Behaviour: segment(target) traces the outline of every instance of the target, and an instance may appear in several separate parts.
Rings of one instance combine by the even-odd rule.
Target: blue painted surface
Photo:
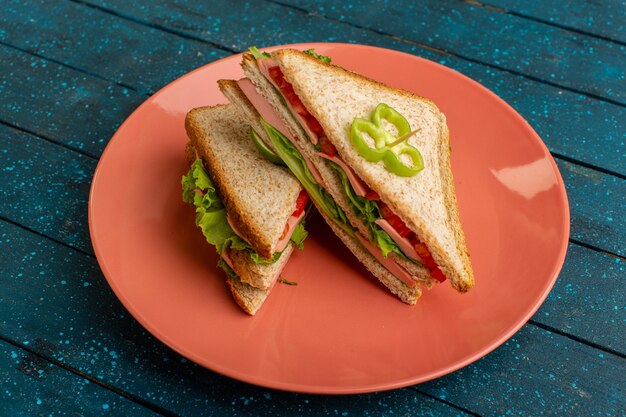
[[[0,340],[0,416],[65,416],[69,415],[110,416],[132,415],[137,417],[155,415],[151,410],[90,381],[58,366],[28,351]]]
[[[623,45],[597,37],[624,38],[618,14],[582,1],[547,7],[545,19],[576,28],[577,32],[465,2],[431,2],[417,14],[411,2],[391,2],[385,18],[347,1],[341,8],[319,1],[294,2],[295,7],[264,1],[209,2],[92,0],[74,1],[11,0],[0,11],[0,252],[0,382],[0,415],[33,415],[45,411],[87,414],[142,415],[153,411],[186,415],[467,415],[543,414],[623,415],[626,386],[623,379],[626,314],[623,289],[625,255],[626,165],[624,90],[619,81],[624,69]],[[495,91],[526,117],[555,154],[568,191],[572,214],[572,243],[556,287],[529,324],[494,353],[455,373],[425,384],[385,393],[336,397],[300,395],[273,391],[234,381],[190,363],[158,342],[132,319],[110,291],[91,252],[86,219],[88,187],[99,156],[117,127],[150,93],[193,68],[254,44],[261,46],[305,41],[359,42],[392,48],[428,58],[463,72]],[[498,3],[540,19],[543,12],[529,4]],[[594,26],[572,14],[578,4],[596,19]],[[427,47],[450,49],[455,57]]]
[[[621,42],[626,44],[626,8],[622,0],[614,0],[598,2],[593,0],[572,2],[559,0],[525,1],[514,0],[489,0],[482,3],[504,9],[509,13],[515,13],[521,16],[537,19],[541,21]]]
[[[496,67],[529,75],[538,79],[613,100],[622,104],[626,103],[626,46],[582,34],[496,11],[467,2],[455,0],[431,0],[419,2],[403,1],[385,1],[335,2],[331,0],[308,0],[304,1],[286,1],[286,3],[339,20],[447,51],[456,55],[487,63]]]

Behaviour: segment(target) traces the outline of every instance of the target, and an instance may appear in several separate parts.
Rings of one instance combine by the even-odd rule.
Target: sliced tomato
[[[436,263],[426,245],[417,238],[414,233],[409,239],[414,246],[416,252],[420,257],[424,265],[430,270],[431,274],[437,281],[442,282],[446,280],[445,276]]]
[[[381,201],[379,201],[378,205],[380,210],[383,217],[398,233],[401,237],[405,237],[411,233],[411,231],[406,225],[386,204]]]
[[[280,87],[284,80],[284,76],[283,76],[282,72],[278,66],[273,66],[268,69],[269,74],[273,81]]]
[[[307,114],[304,116],[308,126],[312,132],[316,134],[318,137],[324,135],[324,132],[322,127],[315,117],[313,117],[307,110]]]
[[[307,192],[303,189],[300,193],[296,201],[296,208],[292,214],[292,216],[299,216],[303,211],[307,204],[309,200],[309,196]]]
[[[323,135],[318,137],[318,142],[320,149],[321,152],[331,157],[333,157],[337,155],[337,150],[335,147],[325,135]]]
[[[315,117],[311,115],[295,92],[292,85],[287,81],[278,66],[273,66],[268,71],[270,76],[278,88],[285,99],[289,104],[294,112],[301,116],[305,121],[308,128],[317,136],[319,141],[325,135],[322,127]],[[326,145],[326,149],[329,151],[328,155],[332,156],[336,155],[336,151],[331,143]]]
[[[306,119],[306,118],[309,114],[307,109],[306,109],[304,105],[294,93],[293,97],[295,97],[293,99],[289,99],[290,104],[294,112],[295,112]]]
[[[374,191],[375,190],[369,189],[366,193],[364,197],[369,200],[376,201],[380,200],[380,199],[379,195]]]

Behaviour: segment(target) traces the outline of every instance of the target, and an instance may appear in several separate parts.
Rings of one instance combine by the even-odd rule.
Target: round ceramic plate
[[[542,141],[522,117],[490,91],[465,76],[433,62],[399,52],[366,46],[343,44],[308,44],[291,46],[300,49],[313,48],[343,67],[433,100],[447,116],[452,146],[452,163],[461,217],[475,271],[476,287],[465,295],[456,293],[447,282],[425,292],[415,307],[406,305],[386,291],[353,257],[317,215],[309,222],[305,250],[294,253],[282,276],[298,285],[277,284],[262,309],[252,318],[236,307],[225,284],[224,273],[216,267],[217,255],[194,225],[194,210],[181,201],[180,177],[186,172],[184,116],[191,108],[227,102],[218,90],[216,80],[242,78],[239,54],[199,68],[168,85],[143,103],[117,131],[100,159],[92,185],[89,209],[90,232],[97,257],[106,279],[124,305],[145,328],[177,352],[207,368],[242,381],[283,390],[313,393],[352,393],[385,390],[423,382],[457,370],[487,354],[513,335],[540,306],[554,283],[564,260],[569,233],[569,213],[565,190],[558,169]]]

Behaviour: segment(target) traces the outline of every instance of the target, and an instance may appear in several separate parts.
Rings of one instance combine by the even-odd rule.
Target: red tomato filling
[[[296,207],[294,211],[290,217],[296,217],[300,215],[304,210],[309,200],[308,193],[303,189],[298,196],[296,202]],[[284,238],[287,234],[289,230],[289,223],[287,223],[279,239],[280,240]]]
[[[445,276],[439,268],[426,245],[418,239],[414,232],[411,231],[406,225],[386,204],[381,201],[378,201],[379,208],[384,219],[399,233],[401,237],[407,238],[413,246],[420,257],[422,262],[430,271],[432,275],[437,281],[442,282],[446,280]],[[376,194],[376,198],[370,198],[368,193],[365,197],[374,200],[378,200],[378,196]]]
[[[326,154],[332,157],[337,155],[337,151],[334,145],[329,141],[324,132],[322,127],[316,119],[311,115],[295,92],[291,84],[285,80],[284,76],[278,66],[273,66],[268,71],[270,76],[278,88],[293,110],[304,119],[309,129],[317,136],[321,152]]]
[[[307,192],[303,189],[300,193],[296,201],[296,207],[293,213],[292,212],[292,216],[296,217],[300,215],[304,210],[309,200],[309,197]]]

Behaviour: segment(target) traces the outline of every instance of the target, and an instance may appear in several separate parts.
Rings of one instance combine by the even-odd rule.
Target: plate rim
[[[243,53],[234,54],[203,65],[184,74],[165,85],[145,100],[126,117],[109,140],[98,161],[91,182],[88,203],[88,217],[90,240],[99,266],[108,284],[124,307],[151,335],[182,356],[209,370],[236,380],[262,387],[291,392],[310,394],[352,394],[376,392],[397,389],[426,382],[454,372],[488,355],[508,340],[524,326],[544,302],[559,276],[566,257],[570,234],[570,208],[564,181],[553,157],[546,145],[527,120],[522,116],[508,103],[491,90],[469,76],[432,60],[397,50],[370,45],[354,43],[328,42],[305,42],[271,46],[260,48],[269,51],[285,48],[304,49],[321,47],[358,48],[400,55],[405,59],[424,61],[428,65],[434,65],[438,70],[451,73],[456,77],[460,77],[482,90],[492,98],[528,131],[547,158],[555,176],[563,211],[562,223],[563,237],[559,251],[552,268],[550,279],[546,281],[544,290],[524,316],[486,347],[473,354],[444,367],[437,371],[416,377],[409,377],[391,382],[338,386],[316,385],[278,381],[272,378],[266,378],[226,367],[188,351],[185,347],[171,339],[150,323],[124,294],[116,284],[106,264],[102,250],[94,236],[95,224],[93,209],[94,197],[98,182],[98,178],[108,154],[122,135],[126,125],[145,107],[149,106],[166,90],[170,89],[187,77],[227,61],[240,59]]]

